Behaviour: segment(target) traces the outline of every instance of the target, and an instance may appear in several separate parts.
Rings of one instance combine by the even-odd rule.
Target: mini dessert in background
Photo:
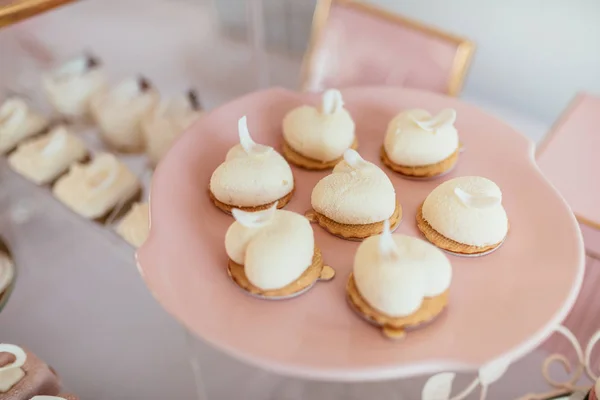
[[[152,165],[156,166],[178,137],[199,118],[202,113],[200,104],[197,95],[192,89],[187,95],[162,101],[154,110],[143,119],[142,124],[146,148],[146,152]]]
[[[401,221],[402,215],[402,209],[396,198],[394,186],[386,174],[375,165],[361,158],[355,150],[349,149],[344,154],[344,160],[336,165],[332,173],[319,181],[313,189],[311,197],[312,210],[306,213],[307,218],[316,222],[329,232],[344,239],[355,240],[360,240],[383,232],[384,221],[389,221],[393,231],[397,228]]]
[[[14,263],[8,254],[0,250],[0,304],[3,304],[3,296],[7,290],[11,287],[14,279],[15,273]],[[1,377],[1,371],[0,374]]]
[[[47,118],[36,111],[32,110],[24,100],[19,98],[8,98],[0,107],[0,154],[6,154],[15,148],[19,142],[31,137],[44,131],[49,126],[49,121]]]
[[[160,98],[158,91],[144,78],[130,78],[113,87],[94,96],[91,101],[91,113],[101,132],[102,137],[106,144],[118,151],[125,152],[141,152],[144,148],[144,140],[142,130],[142,120],[152,113],[159,102]]]
[[[76,396],[71,394],[60,394],[56,396],[48,396],[44,395],[32,397],[31,400],[78,400],[80,399]]]
[[[336,273],[332,268],[324,265],[320,250],[316,247],[312,227],[304,216],[290,211],[278,210],[274,205],[265,210],[254,212],[245,212],[237,209],[233,209],[233,215],[236,220],[229,228],[225,237],[225,248],[229,258],[228,273],[235,283],[250,294],[268,299],[278,299],[292,297],[307,291],[317,280],[331,280]]]
[[[347,285],[347,297],[352,308],[367,321],[381,327],[385,335],[394,339],[403,337],[406,328],[418,326],[430,321],[444,310],[448,302],[448,297],[452,274],[451,264],[445,255],[434,246],[422,240],[409,236],[390,233],[389,222],[386,221],[382,235],[370,237],[361,243],[355,254],[353,272],[350,276]]]
[[[495,183],[488,179],[476,176],[469,176],[448,180],[437,187],[429,194],[417,213],[417,226],[429,241],[444,250],[459,255],[481,255],[486,254],[498,248],[503,242],[508,232],[509,226],[507,215],[502,205],[502,193],[500,189]]]
[[[251,138],[246,121],[246,117],[242,117],[238,123],[238,127],[240,142],[228,151],[225,161],[213,173],[210,180],[209,192],[211,199],[218,208],[229,214],[234,207],[246,211],[255,211],[267,209],[276,203],[278,208],[283,208],[291,199],[294,188],[294,178],[290,167],[284,158],[270,146],[257,144]]]
[[[60,392],[61,384],[59,379],[50,367],[30,352],[25,350],[18,346],[10,344],[0,344],[0,399],[7,400],[29,400],[37,395],[47,395],[52,396],[56,395]]]
[[[139,201],[141,194],[141,183],[133,172],[113,155],[108,153],[98,154],[89,164],[76,164],[72,166],[67,174],[58,180],[53,189],[55,197],[75,212],[87,218],[100,222],[106,222],[109,217],[116,219],[125,214],[135,202]]]
[[[63,126],[57,126],[48,133],[36,138],[23,143],[9,156],[8,161],[11,168],[28,179],[39,185],[50,183],[66,172],[73,163],[86,160],[89,156],[88,151],[83,141]]]
[[[119,224],[117,228],[117,233],[130,244],[136,248],[141,246],[146,240],[148,236],[150,224],[149,215],[149,203],[135,203]]]
[[[415,177],[434,177],[449,172],[455,165],[459,157],[460,145],[457,131],[453,125],[456,119],[456,111],[451,109],[445,109],[435,116],[431,116],[426,110],[414,109],[405,111],[396,116],[389,124],[381,153],[381,158],[384,164],[394,171],[406,176]]]
[[[311,170],[319,170],[332,168],[342,160],[343,154],[349,148],[356,149],[358,145],[355,133],[355,124],[349,112],[345,109],[341,94],[338,90],[331,89],[323,93],[321,109],[306,105],[293,109],[283,119],[283,134],[284,138],[283,155],[292,164]]]
[[[99,60],[93,56],[87,55],[83,55],[65,63],[61,66],[45,74],[42,78],[42,85],[49,103],[53,106],[56,111],[62,115],[71,118],[82,118],[88,115],[90,107],[90,102],[93,96],[106,87],[107,83],[107,78]]]

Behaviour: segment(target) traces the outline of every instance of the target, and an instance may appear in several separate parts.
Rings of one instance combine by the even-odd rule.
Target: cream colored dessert
[[[13,400],[28,400],[37,395],[48,395],[53,396],[58,394],[60,390],[60,381],[51,369],[46,364],[31,353],[26,351],[19,346],[3,343],[0,346],[0,399]]]
[[[146,240],[148,236],[150,227],[149,210],[149,203],[135,203],[117,227],[117,233],[130,244],[136,248],[141,246]]]
[[[43,75],[42,80],[42,85],[45,91],[47,99],[57,112],[67,117],[74,118],[81,118],[88,115],[90,107],[90,102],[93,96],[103,90],[107,84],[107,79],[105,73],[98,60],[91,56],[80,56],[65,63],[61,66]]]
[[[49,122],[46,117],[31,109],[23,99],[17,98],[8,98],[0,107],[0,153],[5,154],[13,149],[19,143],[25,139],[40,133],[48,126]]]
[[[142,124],[146,148],[146,152],[152,165],[156,166],[173,144],[178,137],[199,118],[202,113],[195,92],[191,91],[186,95],[162,101],[154,110],[143,119]]]
[[[0,251],[0,299],[3,293],[9,288],[13,281],[14,277],[14,265],[12,259],[5,253]]]
[[[141,185],[136,175],[131,172],[128,167],[111,154],[105,153],[97,155],[88,165],[76,164],[71,167],[68,174],[59,179],[53,189],[54,196],[77,213],[89,219],[101,219],[105,217],[116,208],[120,209],[133,199],[139,196],[141,189]]]
[[[413,109],[402,112],[389,123],[384,143],[382,157],[387,165],[396,171],[406,175],[419,176],[433,176],[449,171],[454,165],[458,157],[459,147],[459,140],[458,133],[454,125],[456,118],[456,112],[451,109],[442,110],[439,114],[433,116],[423,109]]]
[[[238,127],[240,142],[229,150],[224,161],[213,173],[210,180],[210,193],[214,203],[223,211],[230,212],[232,207],[248,210],[254,210],[267,208],[277,202],[279,208],[283,207],[290,200],[294,187],[294,180],[291,169],[285,159],[271,147],[255,143],[252,139],[248,130],[245,116],[239,120]]]
[[[394,186],[386,174],[375,165],[363,159],[356,151],[349,149],[344,154],[344,161],[338,163],[331,174],[320,180],[313,189],[311,196],[311,202],[314,213],[308,215],[331,233],[347,238],[361,239],[382,232],[384,221],[390,221],[394,228],[399,224],[401,217],[401,207],[397,202]]]
[[[233,209],[233,215],[236,220],[229,228],[225,237],[225,249],[230,260],[228,271],[235,283],[250,293],[271,298],[281,298],[298,294],[309,288],[318,279],[331,279],[334,273],[332,269],[323,265],[320,251],[315,247],[314,234],[309,222],[304,216],[290,211],[278,210],[274,204],[268,209],[256,212],[245,212],[238,209]],[[324,278],[324,272],[329,275]]]
[[[419,227],[431,242],[444,249],[457,253],[472,254],[483,253],[498,247],[504,240],[508,232],[509,226],[507,215],[502,205],[502,193],[500,189],[495,183],[488,179],[476,176],[467,176],[449,180],[436,187],[427,197],[417,218]]]
[[[31,400],[78,400],[80,399],[76,396],[71,394],[58,394],[60,395],[54,396],[41,395],[31,398]]]
[[[293,151],[306,159],[299,163],[299,166],[314,169],[320,164],[325,168],[331,167],[340,161],[345,151],[353,146],[356,140],[355,133],[355,124],[349,112],[345,109],[341,93],[337,90],[331,89],[323,94],[321,108],[306,105],[293,109],[283,119],[283,134],[285,142]],[[311,167],[310,161],[319,162]],[[292,163],[296,158],[287,157]]]
[[[144,140],[142,130],[142,120],[152,113],[159,102],[160,98],[158,91],[144,78],[130,78],[111,88],[94,96],[91,102],[91,112],[100,129],[103,140],[110,146],[116,150],[126,152],[142,152],[144,147]]]
[[[415,326],[428,321],[437,315],[445,308],[447,301],[447,292],[450,286],[452,274],[451,264],[445,255],[434,246],[422,240],[405,235],[391,234],[387,221],[383,233],[369,238],[362,242],[355,255],[353,271],[348,286],[348,296],[355,310],[371,321],[383,327],[386,335],[397,337],[403,335],[404,328]]]
[[[8,162],[11,168],[28,179],[39,185],[49,183],[53,181],[65,172],[73,163],[84,160],[88,155],[88,151],[83,141],[71,133],[68,129],[63,126],[57,126],[48,133],[36,139],[25,142],[18,147],[8,158]]]

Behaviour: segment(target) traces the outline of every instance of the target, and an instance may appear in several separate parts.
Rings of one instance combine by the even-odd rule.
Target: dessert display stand
[[[481,174],[497,182],[503,191],[503,201],[511,222],[511,231],[502,248],[490,256],[478,258],[450,257],[455,269],[448,312],[429,326],[410,333],[400,342],[390,341],[351,312],[345,303],[344,288],[356,245],[328,235],[315,226],[315,239],[323,251],[326,262],[338,271],[333,283],[321,285],[295,299],[275,303],[251,298],[234,287],[226,275],[223,236],[232,219],[214,208],[205,192],[211,173],[237,139],[236,119],[245,114],[255,141],[279,148],[281,119],[286,112],[297,105],[318,102],[318,96],[275,89],[250,94],[211,112],[180,139],[154,174],[151,196],[151,230],[149,239],[137,253],[138,266],[149,289],[166,310],[189,329],[188,341],[199,399],[228,398],[266,399],[355,398],[445,400],[475,398],[486,399],[496,381],[552,334],[563,335],[579,352],[573,380],[556,378],[553,362],[565,363],[560,355],[538,360],[537,368],[528,368],[527,379],[532,380],[542,364],[542,377],[555,389],[548,393],[527,395],[522,399],[542,399],[579,389],[579,379],[587,372],[593,380],[595,376],[588,362],[593,342],[584,350],[569,331],[560,325],[574,302],[583,278],[585,256],[578,224],[563,199],[540,173],[533,158],[533,144],[502,122],[457,99],[414,90],[372,87],[343,90],[344,100],[357,125],[359,151],[365,159],[379,164],[379,150],[386,123],[401,109],[420,107],[436,111],[450,106],[458,111],[457,125],[465,151],[450,177]],[[414,221],[415,209],[438,183],[407,181],[389,173],[405,213],[399,232],[418,236]],[[311,188],[324,174],[294,169],[296,194],[287,208],[302,213],[310,207],[308,200]],[[516,398],[523,393],[504,393],[497,398]],[[215,352],[225,354],[215,365]],[[466,373],[455,381],[457,371]]]

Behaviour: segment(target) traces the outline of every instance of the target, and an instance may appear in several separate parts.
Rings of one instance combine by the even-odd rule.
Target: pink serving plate
[[[182,137],[155,172],[151,195],[151,231],[149,239],[137,254],[140,271],[153,294],[168,311],[197,336],[237,358],[277,372],[315,379],[342,380],[375,380],[448,370],[472,369],[501,356],[516,358],[523,356],[541,343],[564,318],[574,302],[582,280],[584,265],[584,250],[577,222],[562,198],[540,173],[533,159],[534,144],[502,122],[459,100],[431,93],[398,88],[369,87],[343,90],[343,97],[356,122],[360,153],[365,159],[379,164],[379,151],[387,123],[398,111],[418,106],[436,112],[445,107],[455,108],[458,114],[457,125],[465,151],[453,173],[438,180],[424,181],[405,180],[388,171],[404,210],[404,218],[398,232],[419,236],[415,221],[416,209],[434,187],[444,180],[463,175],[481,175],[493,180],[503,189],[505,206],[511,222],[511,230],[502,248],[490,255],[479,258],[450,257],[455,270],[449,307],[446,313],[426,328],[410,332],[401,342],[391,341],[352,312],[346,303],[344,289],[358,243],[339,239],[314,226],[316,241],[327,263],[336,269],[337,275],[333,282],[319,282],[310,292],[291,300],[272,302],[248,297],[230,281],[226,272],[227,259],[223,243],[225,231],[234,220],[216,209],[209,200],[207,190],[211,173],[224,159],[227,150],[237,142],[237,119],[247,114],[250,131],[257,142],[281,148],[281,121],[286,112],[302,104],[319,102],[318,95],[297,93],[281,89],[273,89],[250,94],[209,113]],[[311,188],[328,172],[309,172],[295,168],[296,192],[287,209],[302,213],[309,209]]]

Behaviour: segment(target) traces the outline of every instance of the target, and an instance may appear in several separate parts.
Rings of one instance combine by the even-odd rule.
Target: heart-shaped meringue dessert
[[[350,148],[357,149],[357,144],[354,122],[349,112],[345,109],[341,93],[337,90],[332,89],[325,91],[322,97],[322,103],[320,108],[306,105],[296,108],[287,113],[283,121],[283,131],[284,141],[283,154],[289,162],[303,168],[311,170],[318,170],[332,168],[341,160],[344,152]]]
[[[467,176],[449,180],[436,187],[427,197],[417,215],[418,226],[428,240],[437,246],[449,252],[459,255],[481,255],[486,254],[496,249],[503,243],[508,232],[509,226],[507,215],[502,205],[502,192],[496,184],[488,179],[476,176]]]
[[[26,102],[20,98],[14,97],[6,100],[0,107],[0,154],[6,154],[12,150],[22,141],[42,132],[49,124],[49,120],[41,114],[30,108]]]
[[[393,230],[399,225],[402,215],[401,207],[396,198],[395,190],[392,183],[385,173],[377,166],[363,159],[355,150],[349,149],[344,154],[344,160],[337,164],[332,173],[318,182],[312,192],[311,198],[312,210],[307,213],[307,217],[316,222],[331,233],[346,239],[359,240],[382,232],[385,221],[389,221]]]
[[[423,109],[411,109],[403,112],[396,116],[388,125],[387,131],[381,153],[382,161],[391,169],[403,175],[414,177],[434,177],[449,172],[455,165],[458,159],[460,145],[457,131],[454,126],[456,118],[456,112],[452,109],[445,109],[433,116]]]
[[[146,78],[131,78],[120,83],[114,87],[99,93],[91,99],[91,113],[101,132],[101,136],[108,145],[118,151],[125,152],[141,152],[144,147],[144,140],[142,130],[142,120],[153,111],[159,102],[160,96],[158,92]]]
[[[448,290],[451,282],[452,272],[451,264],[445,255],[434,246],[420,239],[404,235],[392,234],[387,220],[382,234],[370,237],[361,243],[355,255],[353,271],[347,285],[347,294],[350,304],[354,310],[370,322],[382,327],[384,334],[392,338],[403,338],[405,328],[419,325],[429,321],[440,313],[446,307],[448,300]]]
[[[103,90],[107,84],[107,80],[105,72],[101,64],[98,59],[90,55],[84,55],[68,61],[59,67],[43,75],[42,80],[42,85],[49,103],[53,106],[56,111],[62,115],[71,118],[80,118],[85,117],[89,113],[90,103],[92,97]]]
[[[250,294],[267,299],[278,299],[291,297],[305,292],[318,280],[331,280],[335,273],[331,267],[325,266],[319,249],[315,246],[313,230],[308,220],[303,216],[293,212],[277,209],[275,204],[268,209],[254,212],[247,212],[237,209],[231,211],[236,220],[228,229],[225,238],[225,247],[229,258],[228,271],[229,275],[235,283]]]
[[[252,139],[247,126],[246,117],[242,117],[238,122],[238,130],[240,142],[229,150],[224,161],[213,173],[210,180],[209,193],[214,204],[223,211],[230,214],[232,209],[236,208],[247,211],[255,211],[267,209],[276,203],[278,208],[283,208],[291,199],[294,188],[294,178],[290,167],[284,158],[271,147],[255,143]]]
[[[177,138],[202,115],[201,106],[197,95],[195,91],[191,90],[184,96],[180,96],[164,100],[149,114],[143,119],[142,124],[146,148],[146,152],[150,160],[151,166],[156,166],[162,158],[171,147]]]

